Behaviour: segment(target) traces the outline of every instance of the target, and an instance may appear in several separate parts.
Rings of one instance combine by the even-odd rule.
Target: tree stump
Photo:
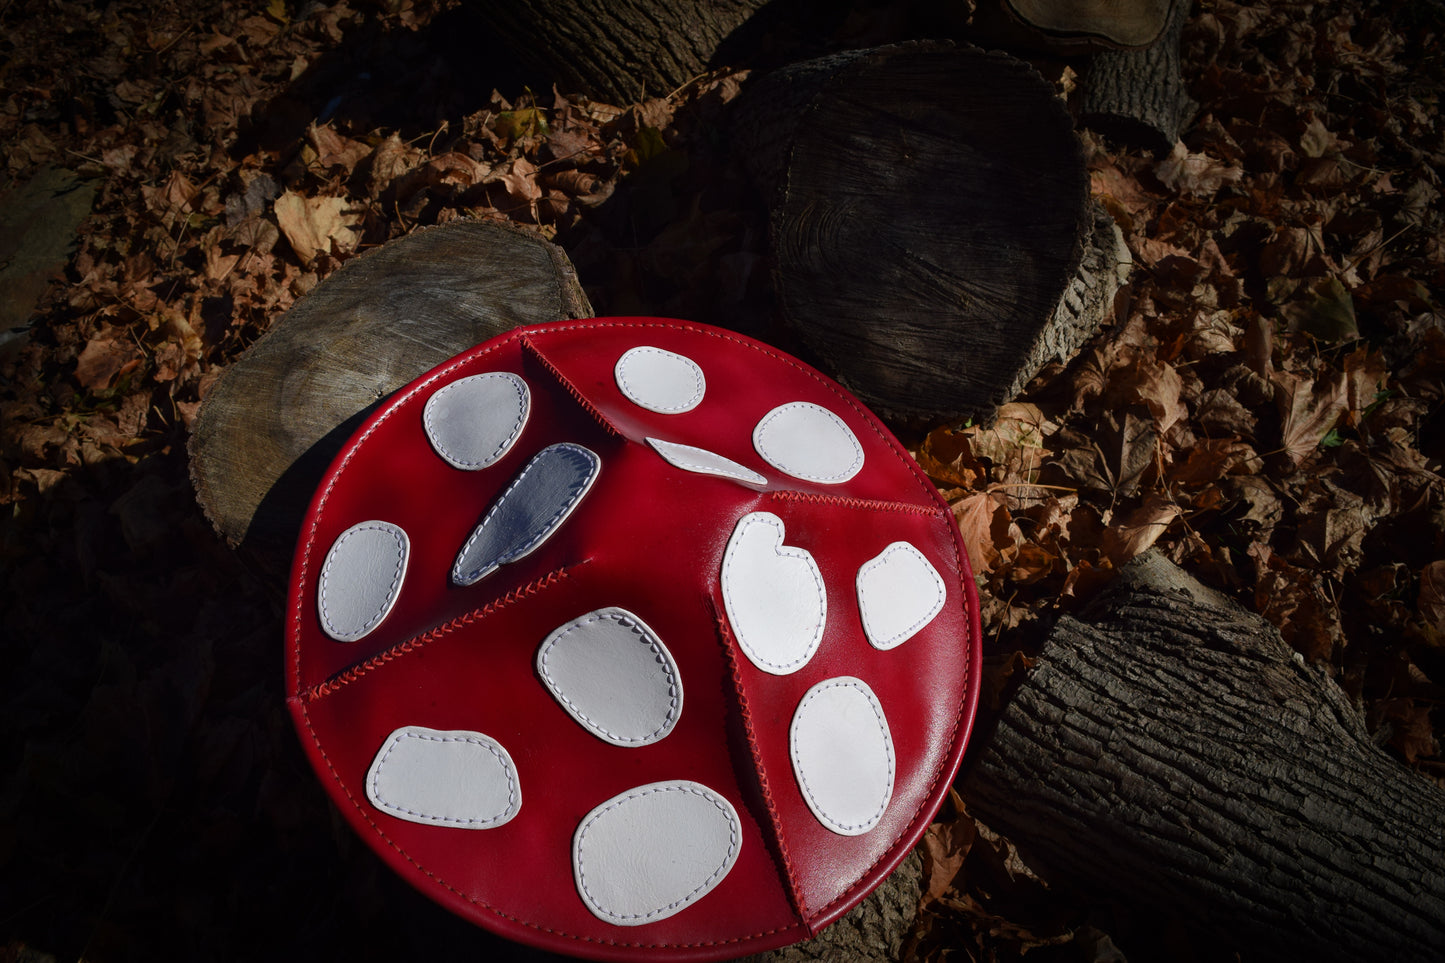
[[[459,221],[421,230],[346,263],[299,302],[221,376],[204,399],[190,441],[191,471],[199,502],[218,532],[234,547],[239,545],[267,574],[284,579],[298,527],[320,478],[344,441],[379,401],[423,372],[478,342],[519,325],[591,316],[592,312],[569,261],[561,250],[534,233],[495,221]]]
[[[1086,288],[1111,283],[1107,296],[1088,300],[1089,306],[1111,305],[1123,245],[1106,225],[1096,232],[1082,152],[1064,103],[1030,66],[1006,54],[950,44],[916,43],[829,56],[772,73],[746,94],[735,124],[765,195],[773,197],[772,234],[775,286],[784,319],[825,368],[883,416],[904,424],[986,420],[1051,357],[1071,351],[1098,330],[1102,315],[1076,316],[1081,299],[1058,311],[1094,236],[1098,250]]]
[[[1137,909],[1164,908],[1194,924],[1209,943],[1249,949],[1249,959],[1344,961],[1445,959],[1445,792],[1389,759],[1373,744],[1358,714],[1323,670],[1306,665],[1263,620],[1195,581],[1157,554],[1149,553],[1124,568],[1114,585],[1079,618],[1063,617],[1054,629],[1032,673],[1007,705],[993,732],[980,739],[959,785],[970,809],[1035,857],[1041,867]]]

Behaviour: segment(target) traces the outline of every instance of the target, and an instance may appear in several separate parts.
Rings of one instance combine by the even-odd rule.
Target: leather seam
[[[448,622],[412,637],[345,669],[328,679],[297,693],[296,697],[306,704],[319,700],[358,680],[383,665],[484,618],[508,606],[537,593],[567,578],[571,572],[588,562],[584,561],[572,566],[555,570],[480,607],[456,617]]]
[[[538,361],[553,379],[609,434],[622,437],[622,433],[595,404],[588,400],[555,363],[545,356],[541,349],[533,340],[535,332],[531,335],[519,336],[520,344],[525,351]]]
[[[753,724],[749,700],[743,689],[739,662],[736,653],[736,642],[725,619],[710,598],[710,605],[729,669],[738,706],[764,805],[768,815],[781,862],[782,876],[795,911],[801,920],[808,920],[806,902],[797,881],[797,876],[782,828],[782,821],[774,800],[770,781],[764,766],[761,751]]]

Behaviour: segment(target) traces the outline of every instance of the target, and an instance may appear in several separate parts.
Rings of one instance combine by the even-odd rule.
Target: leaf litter
[[[483,936],[460,934],[338,829],[290,736],[275,669],[280,600],[205,525],[186,482],[185,435],[211,382],[296,301],[348,258],[426,225],[479,216],[529,224],[567,249],[599,313],[653,312],[728,326],[794,348],[773,321],[763,213],[720,147],[720,116],[744,75],[709,74],[669,97],[620,107],[522,85],[471,96],[480,66],[437,57],[439,37],[479,25],[446,0],[250,5],[17,0],[2,11],[0,115],[5,185],[66,168],[97,188],[63,278],[44,289],[29,336],[0,344],[0,532],[4,769],[17,775],[0,797],[6,951],[109,959],[142,954],[256,956],[274,931],[327,954],[414,950],[416,933],[383,907],[400,906],[467,948]],[[1425,777],[1445,783],[1440,744],[1445,688],[1445,239],[1442,23],[1436,7],[1395,2],[1250,5],[1214,0],[1197,9],[1183,39],[1185,80],[1200,109],[1179,143],[1162,158],[1082,132],[1094,193],[1118,224],[1137,264],[1122,314],[1069,365],[1050,367],[990,425],[940,427],[912,446],[964,531],[985,604],[985,710],[996,710],[1028,669],[1052,618],[1081,604],[1127,561],[1151,546],[1263,614],[1303,656],[1327,667],[1359,707],[1378,742]],[[909,959],[1123,959],[1085,897],[1054,888],[954,798],[924,837],[925,893]],[[409,78],[400,103],[386,73]]]

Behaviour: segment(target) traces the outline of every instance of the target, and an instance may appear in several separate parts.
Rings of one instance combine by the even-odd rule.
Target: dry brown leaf
[[[319,126],[314,123],[307,128],[307,138],[315,150],[317,157],[315,162],[323,168],[340,167],[349,176],[358,163],[372,154],[372,148],[365,142],[343,136],[328,125]]]
[[[1132,511],[1125,518],[1110,525],[1106,533],[1106,552],[1116,567],[1141,554],[1156,542],[1164,533],[1172,522],[1182,514],[1182,510],[1168,495],[1156,493],[1149,496],[1145,503]]]
[[[1244,174],[1240,167],[1230,165],[1202,153],[1191,153],[1182,141],[1176,143],[1170,155],[1155,166],[1155,174],[1166,187],[1190,195],[1202,197],[1212,197],[1222,186],[1239,182]]]
[[[1308,378],[1288,372],[1279,371],[1270,378],[1275,388],[1275,401],[1281,420],[1281,448],[1297,467],[1315,451],[1346,409],[1345,387],[1342,380],[1332,379],[1322,384]]]
[[[1420,588],[1418,600],[1418,609],[1424,620],[1438,631],[1445,632],[1445,560],[1437,560],[1424,567],[1420,575]]]
[[[274,208],[279,228],[303,263],[309,264],[319,253],[348,252],[354,248],[357,238],[352,226],[360,221],[358,216],[347,211],[351,204],[343,197],[327,197],[307,198],[288,190],[276,200]]]
[[[128,334],[122,329],[107,326],[86,344],[77,360],[75,374],[77,382],[87,390],[100,391],[112,388],[122,375],[133,370],[139,365],[140,351]]]
[[[917,454],[916,459],[927,475],[939,485],[963,488],[973,488],[986,471],[973,452],[970,434],[945,427],[934,430],[926,437]]]
[[[1004,495],[994,492],[977,492],[966,495],[951,506],[966,547],[974,575],[981,577],[994,573],[1005,560],[1005,553],[1011,554],[1016,543],[1015,534],[1018,528],[1013,524]]]

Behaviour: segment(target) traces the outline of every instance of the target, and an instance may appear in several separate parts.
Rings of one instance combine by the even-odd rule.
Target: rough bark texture
[[[1091,219],[1082,153],[1069,116],[1050,85],[1026,64],[1005,54],[942,44],[904,44],[798,65],[781,99],[797,124],[784,167],[784,184],[772,218],[775,284],[784,318],[830,372],[881,414],[901,423],[988,419],[1015,384],[1028,381],[1041,331],[1056,320],[1055,310],[1080,261]]]
[[[663,96],[708,70],[722,44],[768,0],[704,0],[683,4],[654,0],[471,0],[521,59],[552,77],[565,93],[580,92],[613,104],[630,104],[648,97]]]
[[[922,889],[922,861],[915,850],[863,901],[812,939],[773,951],[744,958],[749,963],[807,963],[819,960],[858,963],[895,963],[901,958],[906,940],[917,916]]]
[[[1163,558],[1150,553],[1128,566],[1113,589],[1081,618],[1064,618],[1057,624],[1033,672],[1010,702],[960,785],[970,809],[1024,847],[1043,867],[1140,910],[1161,906],[1192,919],[1210,942],[1249,949],[1249,959],[1381,961],[1445,959],[1445,793],[1385,756],[1371,741],[1357,713],[1322,670],[1304,664],[1265,622],[1189,578]]]
[[[347,263],[300,301],[217,382],[203,401],[190,443],[192,477],[200,503],[215,527],[233,545],[239,545],[269,573],[284,576],[298,527],[318,482],[338,449],[372,409],[390,393],[455,354],[514,326],[588,316],[593,313],[562,250],[530,232],[497,222],[459,221],[416,232]]]
[[[1198,106],[1188,95],[1180,69],[1180,39],[1192,6],[1191,0],[1175,0],[1162,34],[1153,45],[1141,50],[1109,50],[1095,54],[1080,74],[1078,108],[1081,123],[1121,141],[1158,152],[1170,151]]]
[[[1096,200],[1091,203],[1091,219],[1081,261],[1058,303],[1052,320],[1041,329],[1034,345],[1014,382],[1003,394],[1007,400],[1021,393],[1034,375],[1050,362],[1067,362],[1098,332],[1104,320],[1112,315],[1115,296],[1128,279],[1132,258],[1119,228],[1112,218]]]

